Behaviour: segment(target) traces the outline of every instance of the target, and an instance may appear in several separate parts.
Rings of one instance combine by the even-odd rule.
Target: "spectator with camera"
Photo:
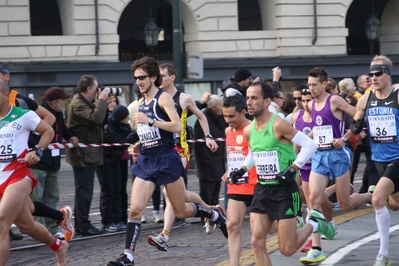
[[[77,93],[72,100],[69,107],[68,120],[68,127],[72,130],[82,143],[102,144],[103,139],[103,127],[107,121],[107,100],[109,93],[108,87],[99,92],[98,82],[95,76],[89,75],[83,75],[78,82],[76,91]],[[90,147],[80,148],[66,149],[66,160],[73,168],[75,187],[75,222],[76,232],[84,236],[98,235],[104,232],[92,226],[89,218],[89,213],[93,194],[95,170],[99,166],[103,164],[103,147]]]

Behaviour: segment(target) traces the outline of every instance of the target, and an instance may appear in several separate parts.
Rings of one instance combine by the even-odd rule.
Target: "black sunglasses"
[[[301,101],[302,99],[302,97],[293,97],[293,100],[296,101],[296,100]]]
[[[368,73],[369,77],[373,78],[372,77],[374,76],[379,77],[382,75],[383,75],[384,72],[380,71],[378,72],[372,73]]]
[[[134,79],[138,80],[137,79],[142,81],[143,80],[150,75],[142,75],[140,76],[134,76]]]

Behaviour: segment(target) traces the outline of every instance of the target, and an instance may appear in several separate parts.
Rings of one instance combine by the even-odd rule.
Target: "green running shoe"
[[[335,231],[334,228],[330,222],[325,219],[311,215],[309,218],[311,220],[318,223],[318,226],[316,232],[322,235],[325,235],[326,238],[330,240],[332,240],[333,239],[335,235]]]
[[[314,249],[310,249],[306,257],[302,257],[300,258],[300,262],[303,264],[308,264],[317,263],[325,260],[326,258],[326,257],[323,251],[321,251]]]

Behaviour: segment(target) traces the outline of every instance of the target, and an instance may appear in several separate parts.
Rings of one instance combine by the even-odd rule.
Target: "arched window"
[[[63,35],[62,27],[58,5],[56,0],[30,0],[29,2],[30,12],[30,16],[31,36],[38,36],[59,35]]]

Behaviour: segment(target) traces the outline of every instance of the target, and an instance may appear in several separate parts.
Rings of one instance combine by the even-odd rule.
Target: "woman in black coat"
[[[126,225],[122,220],[122,211],[127,211],[121,209],[121,172],[120,163],[127,146],[113,146],[111,147],[104,147],[104,164],[98,167],[97,176],[98,176],[101,188],[100,201],[100,207],[104,229],[109,232],[113,232],[126,229]],[[128,109],[124,106],[118,105],[113,109],[112,114],[104,128],[104,143],[134,143],[139,140],[137,133],[131,129],[129,122],[130,119]]]

